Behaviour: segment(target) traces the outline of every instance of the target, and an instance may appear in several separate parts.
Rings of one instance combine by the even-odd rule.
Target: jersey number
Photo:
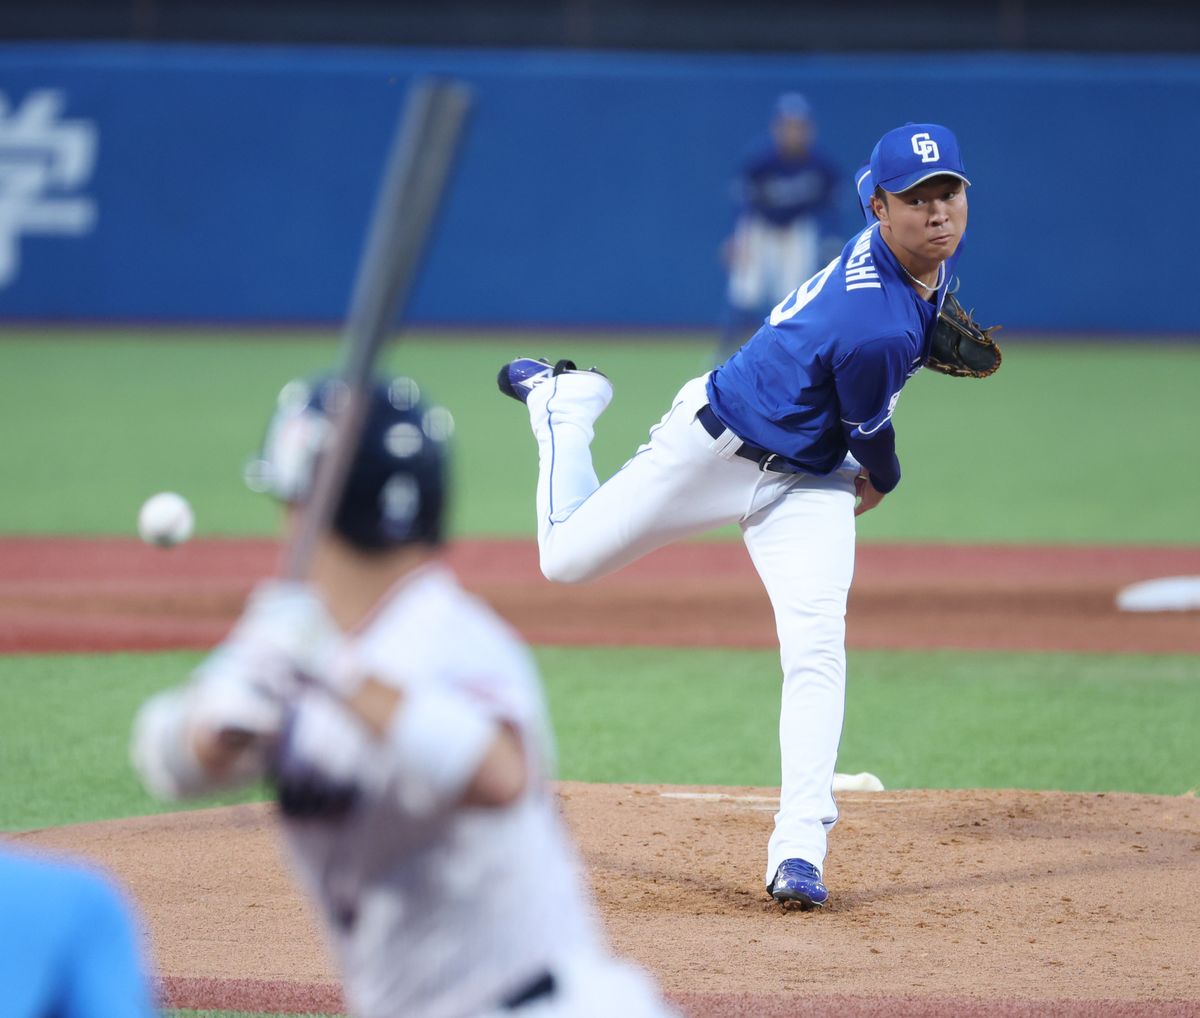
[[[778,305],[772,311],[769,319],[770,325],[775,326],[793,317],[817,296],[834,270],[840,263],[840,257],[830,262],[827,266],[790,294]]]

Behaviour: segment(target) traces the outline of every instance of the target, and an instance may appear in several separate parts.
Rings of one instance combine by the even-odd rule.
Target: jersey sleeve
[[[900,466],[895,451],[895,435],[891,419],[911,366],[908,362],[907,344],[903,339],[884,337],[858,346],[835,365],[835,381],[848,447],[857,460],[866,468],[876,489],[883,493],[893,490],[900,481]]]
[[[835,361],[835,384],[843,424],[854,438],[870,438],[890,421],[910,368],[907,356],[907,344],[902,337],[885,337],[862,344]]]
[[[135,716],[130,746],[130,760],[149,793],[168,801],[194,797],[256,781],[263,771],[262,739],[256,739],[231,761],[219,778],[201,764],[188,733],[196,727],[209,729],[234,728],[260,736],[271,737],[278,731],[282,709],[278,698],[267,686],[247,680],[245,676],[260,667],[250,648],[236,640],[228,640],[209,655],[186,684],[160,692],[145,702]],[[284,667],[282,662],[266,659],[261,667]]]
[[[425,816],[452,806],[460,800],[499,733],[500,722],[497,716],[476,700],[454,689],[425,686],[412,691],[398,711],[385,736],[386,751],[398,803],[412,816]]]
[[[847,441],[848,448],[859,464],[867,471],[873,486],[882,494],[887,494],[898,485],[900,478],[900,466],[895,450],[895,433],[890,421],[868,439],[848,436]]]

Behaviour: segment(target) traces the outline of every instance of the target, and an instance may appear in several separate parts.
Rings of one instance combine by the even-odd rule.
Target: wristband
[[[465,791],[497,733],[498,721],[464,696],[446,691],[425,688],[409,692],[387,732],[386,740],[398,773],[400,803],[412,814],[426,815],[457,803]]]

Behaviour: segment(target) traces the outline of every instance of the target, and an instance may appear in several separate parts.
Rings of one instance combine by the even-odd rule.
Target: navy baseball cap
[[[780,95],[777,99],[775,105],[775,117],[787,117],[806,120],[811,118],[811,107],[805,96],[797,92],[788,92]]]
[[[872,181],[889,193],[901,193],[932,177],[947,174],[957,177],[969,185],[955,135],[943,125],[925,123],[911,123],[887,132],[876,145],[871,155],[870,168]]]

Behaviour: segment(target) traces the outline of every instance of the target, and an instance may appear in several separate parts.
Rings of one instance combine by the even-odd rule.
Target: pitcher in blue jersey
[[[527,405],[539,449],[538,534],[542,572],[551,580],[574,583],[600,577],[667,543],[736,521],[774,607],[784,672],[779,732],[782,763],[780,807],[767,851],[765,885],[782,904],[810,908],[827,902],[823,873],[828,833],[839,817],[832,786],[844,711],[846,602],[853,572],[856,516],[877,506],[901,480],[892,415],[907,379],[921,368],[966,228],[968,182],[956,139],[946,127],[928,124],[907,124],[882,136],[870,160],[872,221],[828,265],[783,300],[742,348],[715,371],[686,383],[643,447],[611,478],[600,486],[589,453],[594,425],[613,395],[610,380],[595,370],[579,371],[571,361],[514,360],[500,369],[499,388]]]

